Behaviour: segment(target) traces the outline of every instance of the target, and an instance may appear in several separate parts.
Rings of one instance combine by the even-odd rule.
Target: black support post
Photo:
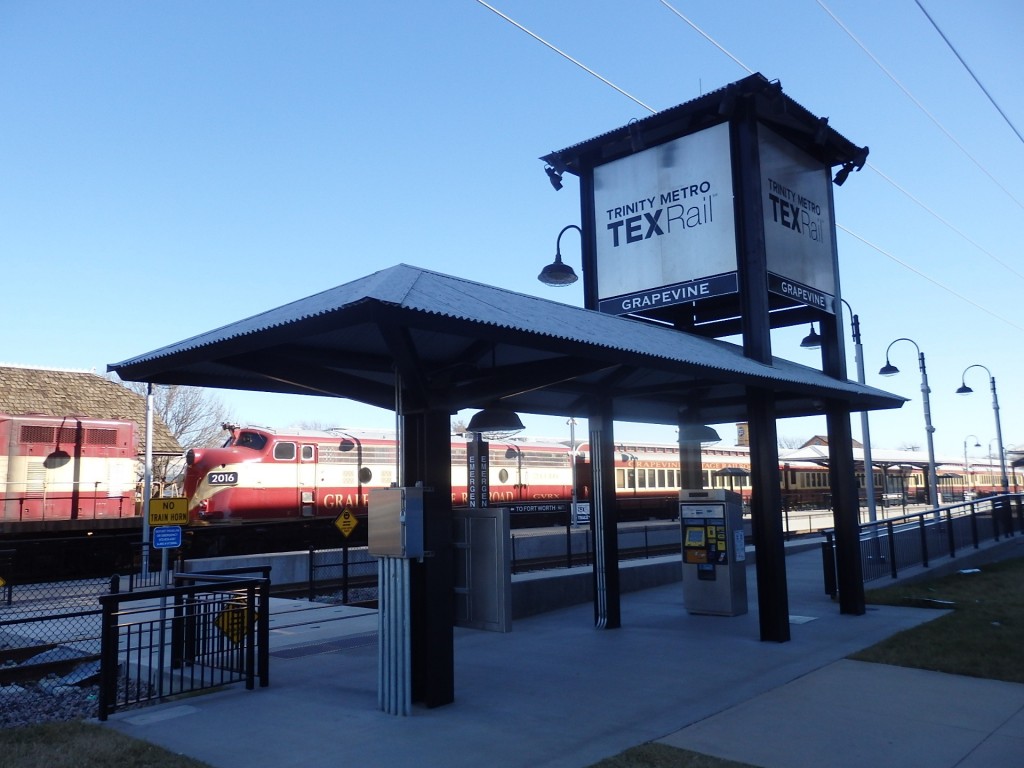
[[[830,401],[825,404],[829,451],[829,476],[832,492],[833,522],[835,531],[837,582],[841,614],[863,615],[866,609],[859,535],[859,492],[856,477],[849,407],[840,402]],[[820,322],[822,341],[822,366],[825,373],[837,379],[846,379],[846,367],[844,343],[839,314],[824,314]]]
[[[751,440],[751,478],[752,482],[751,507],[753,536],[756,555],[756,572],[760,634],[761,641],[785,642],[790,640],[789,614],[784,535],[781,512],[781,495],[777,453],[766,446],[777,446],[776,414],[773,394],[751,388],[748,392],[748,411]]]
[[[859,494],[855,474],[849,411],[842,403],[830,403],[826,415],[829,446],[829,475],[832,493],[833,515],[836,545],[837,582],[839,596],[840,612],[844,614],[861,615],[865,613],[865,598],[859,536]]]
[[[788,614],[788,593],[782,520],[781,479],[779,473],[775,399],[771,391],[750,388],[748,392],[748,419],[751,441],[751,510],[756,559],[760,631],[761,641],[790,641]],[[768,293],[765,289],[768,280],[763,221],[757,120],[750,106],[740,106],[740,115],[730,123],[734,162],[734,186],[739,200],[737,230],[744,356],[771,365],[772,357]]]
[[[452,530],[450,415],[445,410],[403,415],[402,482],[409,487],[421,484],[424,489],[424,559],[410,563],[412,701],[435,707],[454,702],[454,554]]]
[[[618,537],[617,523],[618,519],[615,497],[613,421],[608,403],[602,403],[592,411],[589,419],[593,493],[591,521],[594,535],[594,575],[595,627],[605,629],[612,629],[621,627]]]

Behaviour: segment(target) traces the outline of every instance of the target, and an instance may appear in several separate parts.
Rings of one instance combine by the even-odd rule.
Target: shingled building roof
[[[91,372],[32,368],[0,365],[0,412],[11,415],[42,414],[53,416],[83,416],[95,418],[128,420],[136,423],[139,440],[139,452],[143,452],[145,421],[145,398],[118,384]],[[154,414],[153,452],[159,454],[181,454],[183,449],[159,416]]]

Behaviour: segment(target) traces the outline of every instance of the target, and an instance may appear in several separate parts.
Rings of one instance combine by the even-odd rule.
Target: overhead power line
[[[903,261],[891,253],[842,225],[837,223],[837,228],[848,234],[916,275],[926,280],[941,289],[981,311],[1019,331],[1024,331],[1024,327],[994,312],[990,308],[967,297],[909,264]]]
[[[547,47],[560,55],[602,82],[650,112],[654,114],[657,110],[649,106],[574,58],[492,6],[483,0],[477,0],[477,2]]]
[[[665,7],[686,23],[720,51],[730,58],[738,65],[750,74],[754,74],[754,70],[747,66],[729,51],[721,45],[696,24],[665,0],[659,0]]]
[[[1011,192],[957,140],[955,136],[900,82],[862,42],[825,4],[822,0],[816,0],[818,4],[835,22],[892,81],[935,125],[953,144],[1014,202],[1024,210],[1024,204]]]
[[[1024,142],[1024,138],[1020,132],[984,86],[964,59],[955,47],[921,3],[920,0],[916,0],[917,5],[947,45],[994,107],[1013,131],[1020,141]]]
[[[1018,277],[1024,279],[1024,274],[993,254],[933,210],[869,161],[866,165],[920,207],[998,264]],[[933,122],[970,157],[966,151],[902,85],[823,3],[819,0],[819,4],[833,19],[862,49],[904,92],[916,105],[932,118]],[[717,48],[749,73],[753,71],[694,22],[681,13],[665,0],[660,0],[661,3]],[[1005,193],[1006,191],[992,175],[983,168],[982,169]],[[971,160],[981,167],[972,156]],[[936,280],[925,278],[940,285]],[[946,288],[956,295],[955,291]]]
[[[1024,329],[1012,321],[995,313],[990,309],[972,300],[939,281],[929,276],[844,226],[837,224],[838,228],[915,274],[974,307],[1018,330]],[[483,0],[476,1],[506,21],[626,97],[651,112],[657,111],[646,104],[506,15]],[[977,247],[988,256],[1019,276],[1019,273],[975,243],[887,176],[870,165],[880,176],[906,195],[916,203]],[[661,3],[751,75],[754,71],[749,68],[702,29],[665,0],[660,0]],[[912,101],[928,114],[924,107],[890,75]],[[819,5],[842,27],[846,28],[822,2],[818,0]],[[867,54],[888,74],[888,72],[874,56],[864,49]],[[958,142],[935,121],[938,126],[959,146]],[[863,47],[857,39],[847,30],[848,34]]]

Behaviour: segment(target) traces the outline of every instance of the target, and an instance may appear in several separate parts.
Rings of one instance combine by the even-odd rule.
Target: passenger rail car
[[[364,514],[371,489],[397,483],[397,446],[392,433],[359,430],[281,431],[263,427],[234,428],[224,447],[191,449],[186,455],[185,489],[192,523],[203,525],[336,517],[345,509]],[[577,502],[589,502],[591,474],[587,458],[589,445],[582,442],[574,453],[566,443],[508,439],[488,441],[489,503],[513,505],[571,501],[574,479]],[[677,445],[620,444],[616,447],[615,468],[616,489],[620,510],[655,510],[651,516],[674,515],[681,479]],[[706,448],[703,457],[704,487],[731,488],[748,500],[751,492],[748,449]],[[823,497],[828,471],[814,464],[787,467],[786,483],[793,482],[787,499]],[[467,473],[467,448],[471,438],[452,436],[452,503],[458,507],[468,504]]]
[[[5,523],[21,523],[75,520],[97,520],[134,517],[137,455],[134,422],[69,416],[19,415],[0,414],[0,520]]]

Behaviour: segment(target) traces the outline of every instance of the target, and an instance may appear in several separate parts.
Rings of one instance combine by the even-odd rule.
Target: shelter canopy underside
[[[156,383],[342,397],[387,409],[395,408],[396,380],[400,377],[405,412],[482,407],[498,403],[517,412],[586,418],[595,398],[609,398],[615,420],[645,423],[677,424],[681,408],[692,408],[697,420],[712,424],[745,420],[747,387],[766,388],[775,394],[778,417],[818,415],[828,400],[842,401],[852,411],[901,407],[904,398],[853,382],[836,380],[815,369],[776,358],[771,366],[746,358],[738,346],[631,319],[616,317],[404,265],[400,265],[107,367],[123,379]]]

